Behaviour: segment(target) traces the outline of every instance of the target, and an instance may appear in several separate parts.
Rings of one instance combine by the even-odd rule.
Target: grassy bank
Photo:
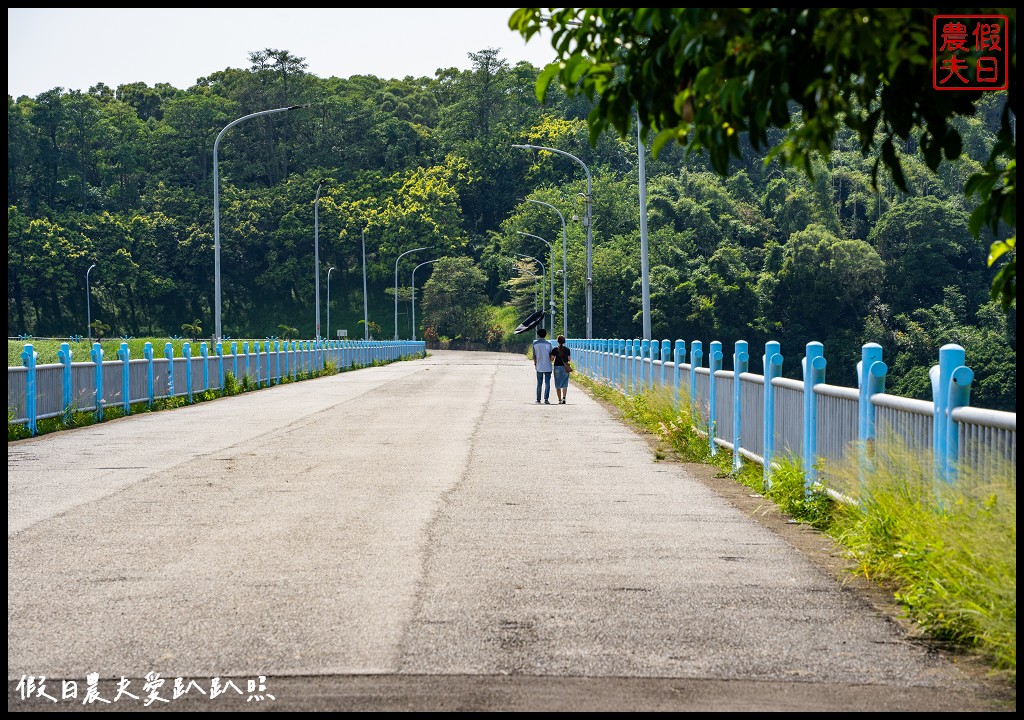
[[[890,442],[886,452],[875,454],[870,472],[863,472],[854,464],[838,464],[822,468],[824,476],[844,480],[843,486],[859,488],[853,503],[839,503],[821,487],[806,495],[801,463],[783,459],[773,474],[771,488],[764,488],[762,467],[746,462],[734,479],[768,498],[791,518],[825,532],[846,549],[856,571],[888,589],[905,612],[927,635],[983,657],[993,670],[1016,685],[1016,465],[1007,461],[983,480],[962,470],[956,484],[936,483],[931,455],[910,452]],[[677,408],[670,390],[654,389],[628,398],[615,389],[600,385],[576,373],[573,380],[593,395],[616,406],[633,426],[658,438],[658,455],[674,460],[714,464],[721,473],[732,474],[732,454],[724,451],[712,456],[707,438],[694,427],[685,397]]]

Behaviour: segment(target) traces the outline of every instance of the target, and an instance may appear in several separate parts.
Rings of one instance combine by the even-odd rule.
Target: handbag
[[[567,375],[573,373],[573,368],[570,361],[563,357],[561,358],[566,371]],[[560,357],[562,354],[560,351],[559,353]]]

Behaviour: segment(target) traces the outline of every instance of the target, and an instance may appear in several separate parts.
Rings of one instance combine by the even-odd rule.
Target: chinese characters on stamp
[[[937,90],[980,90],[984,91],[1003,90],[1008,88],[1009,55],[1008,51],[1009,35],[1008,18],[1003,15],[934,15],[933,20],[932,66],[933,88]]]

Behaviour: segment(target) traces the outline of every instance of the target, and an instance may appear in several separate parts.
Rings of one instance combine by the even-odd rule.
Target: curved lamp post
[[[319,280],[319,262],[318,239],[318,207],[321,191],[326,179],[321,179],[317,187],[316,191],[314,207],[315,247],[315,303],[316,307],[315,324],[315,335],[317,340],[321,339],[320,330],[320,303]]]
[[[517,234],[536,239],[544,243],[549,249],[551,261],[549,265],[550,276],[549,277],[549,284],[550,296],[548,301],[550,318],[550,330],[553,335],[555,324],[555,311],[554,288],[554,252],[552,244],[539,236],[528,233],[517,231]]]
[[[566,222],[564,217],[560,211],[553,205],[542,201],[527,198],[526,201],[548,207],[555,211],[558,215],[561,221],[563,232],[563,266],[562,270],[563,288],[562,306],[563,312],[563,318],[562,334],[569,338],[567,322],[567,264],[566,260],[567,254],[567,239]],[[552,292],[552,302],[554,301]],[[554,326],[552,321],[552,328]]]
[[[396,258],[395,265],[395,299],[394,304],[395,308],[394,315],[394,326],[395,330],[394,337],[395,342],[399,340],[398,321],[398,269],[400,259],[406,255],[420,250],[427,249],[433,246],[425,246],[403,252]],[[415,340],[415,327],[413,330],[413,340]]]
[[[96,267],[96,264],[92,264],[88,269],[86,274],[87,296],[87,331],[90,348],[92,344],[91,335],[91,303],[89,279],[89,275],[92,269]]]
[[[511,147],[520,149],[543,150],[567,157],[577,162],[584,170],[587,178],[586,207],[586,214],[584,220],[587,232],[586,256],[587,270],[585,289],[586,301],[586,339],[591,339],[592,335],[592,215],[591,206],[592,186],[591,175],[588,167],[581,159],[567,152],[550,147],[525,144],[515,144]]]
[[[411,291],[412,313],[411,317],[412,321],[412,340],[416,341],[415,309],[415,273],[420,267],[437,262],[440,258],[421,263],[414,268],[411,275]]]
[[[639,181],[640,224],[641,246],[641,277],[642,299],[643,329],[643,339],[650,340],[652,336],[648,249],[645,160],[646,150],[645,145],[642,140],[642,125],[638,119],[637,130]]]
[[[364,340],[369,341],[369,336],[368,305],[367,290],[366,258],[365,247],[365,226],[361,232],[362,254],[363,286],[364,314]]]
[[[220,341],[222,337],[221,310],[220,238],[219,223],[219,189],[218,156],[219,144],[226,131],[238,123],[254,117],[293,110],[306,107],[308,105],[297,105],[293,106],[261,111],[238,118],[227,125],[221,130],[215,141],[213,155],[214,209],[214,249],[215,255],[214,268],[215,300],[215,321],[214,342]]]
[[[327,319],[326,336],[329,341],[330,339],[330,279],[331,273],[335,268],[331,265],[328,270],[327,279]]]

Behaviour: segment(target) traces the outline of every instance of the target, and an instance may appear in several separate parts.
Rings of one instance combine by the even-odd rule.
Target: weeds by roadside
[[[984,481],[963,468],[955,484],[936,481],[932,455],[909,452],[894,441],[879,445],[887,450],[874,452],[869,473],[856,465],[855,460],[822,468],[820,476],[831,478],[844,487],[860,488],[852,502],[839,502],[819,483],[806,492],[801,461],[784,457],[774,462],[770,488],[764,488],[762,467],[746,461],[738,473],[732,471],[732,453],[725,451],[712,455],[706,433],[694,423],[687,397],[676,401],[671,390],[658,388],[630,396],[574,373],[574,382],[595,397],[611,403],[638,429],[659,438],[657,457],[713,465],[721,476],[730,476],[774,503],[786,516],[827,533],[849,552],[857,572],[889,589],[908,617],[928,635],[984,657],[997,672],[1016,686],[1016,464],[1009,460],[988,473]]]

